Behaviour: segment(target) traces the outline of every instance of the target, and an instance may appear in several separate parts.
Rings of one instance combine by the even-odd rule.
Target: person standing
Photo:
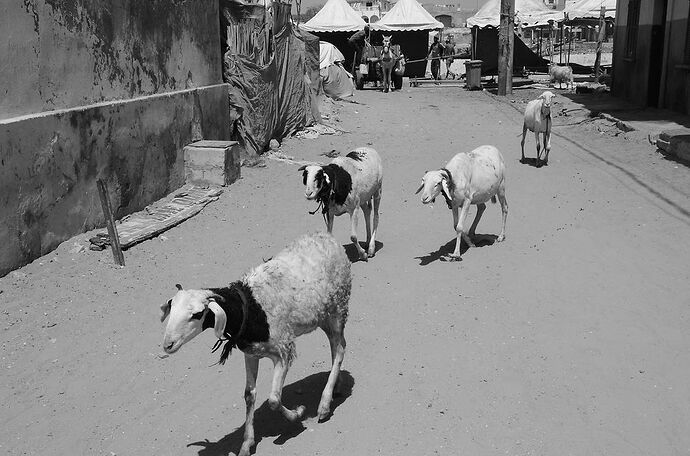
[[[453,56],[454,56],[456,51],[454,45],[451,41],[450,34],[446,39],[444,47],[444,54],[446,66],[446,74],[445,78],[448,79],[450,74],[455,80],[455,74],[451,70],[451,66],[454,60]]]
[[[430,47],[428,52],[427,59],[431,59],[431,70],[432,76],[434,80],[440,80],[440,60],[443,55],[443,45],[439,41],[438,35],[436,35],[433,40],[434,40]]]
[[[352,72],[353,76],[355,73],[355,71],[362,62],[363,55],[363,51],[366,43],[366,39],[368,38],[370,29],[369,24],[366,24],[363,30],[358,31],[351,35],[348,40],[349,45],[355,49],[355,54],[353,59]]]

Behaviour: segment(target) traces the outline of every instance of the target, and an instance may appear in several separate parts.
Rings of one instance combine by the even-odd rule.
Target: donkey
[[[396,65],[399,58],[392,49],[391,46],[392,35],[388,36],[383,35],[383,46],[380,57],[383,76],[384,93],[388,93],[392,82],[392,72]]]

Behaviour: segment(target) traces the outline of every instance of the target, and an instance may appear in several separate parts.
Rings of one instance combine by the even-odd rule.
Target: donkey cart
[[[384,46],[372,46],[368,44],[364,47],[362,63],[355,67],[355,80],[357,89],[362,90],[367,82],[373,82],[375,87],[383,86],[383,72],[381,59],[380,57]],[[390,45],[391,50],[397,58],[394,69],[391,75],[392,85],[395,90],[402,89],[404,68],[404,57],[400,54],[400,45]]]

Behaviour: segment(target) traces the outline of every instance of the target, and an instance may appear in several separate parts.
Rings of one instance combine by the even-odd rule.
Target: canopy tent
[[[328,42],[324,41],[320,41],[319,45],[320,49],[320,62],[319,66],[320,70],[326,68],[331,65],[337,62],[344,62],[345,58],[341,52],[332,44]]]
[[[578,0],[571,4],[567,5],[563,12],[568,14],[569,20],[599,18],[600,16],[600,12],[602,5],[605,9],[605,17],[611,19],[615,19],[616,13],[616,0]]]
[[[344,0],[328,0],[318,13],[307,22],[298,26],[303,30],[311,32],[355,32],[363,29],[366,23],[360,15]]]
[[[547,24],[549,20],[559,21],[563,19],[563,12],[547,8],[541,0],[515,0],[515,11],[516,21],[525,26],[534,26]],[[476,14],[467,20],[467,26],[472,27],[476,26],[481,28],[488,27],[498,28],[500,25],[500,0],[489,0],[483,7],[478,10]]]
[[[408,31],[431,30],[443,29],[443,24],[438,21],[415,0],[398,0],[396,4],[377,22],[371,24],[372,30],[383,31]]]

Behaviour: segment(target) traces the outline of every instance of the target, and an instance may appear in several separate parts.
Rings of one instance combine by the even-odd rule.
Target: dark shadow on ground
[[[356,248],[352,242],[348,244],[343,246],[350,261],[353,263],[360,261],[359,254]],[[384,244],[378,241],[375,241],[375,253],[377,253],[383,248]],[[359,243],[362,248],[366,251],[368,247],[365,242],[360,241]]]
[[[420,265],[425,266],[437,260],[450,262],[455,261],[462,261],[450,258],[449,255],[454,251],[456,243],[456,238],[453,238],[444,245],[440,246],[438,250],[428,253],[427,255],[416,257],[414,258],[420,260]],[[480,247],[489,246],[494,244],[498,236],[490,234],[476,234],[471,238],[476,247]],[[469,249],[468,245],[463,241],[461,246],[460,253],[462,256]]]
[[[257,448],[264,438],[276,437],[272,442],[276,445],[282,445],[289,440],[297,436],[306,430],[302,422],[289,422],[278,412],[270,409],[266,400],[262,405],[256,409],[254,418],[255,442]],[[322,391],[326,384],[330,372],[321,372],[307,377],[284,387],[283,391],[282,400],[286,407],[293,409],[303,404],[306,408],[304,419],[316,417]],[[204,447],[198,451],[199,456],[225,456],[239,453],[244,437],[244,424],[215,443],[207,440],[190,443],[188,447],[195,446]],[[340,389],[339,394],[335,394],[331,406],[331,413],[351,395],[354,385],[354,379],[348,371],[342,370],[340,376]],[[256,447],[253,452],[258,452]],[[239,419],[239,411],[236,418]]]
[[[519,159],[520,163],[537,168],[542,168],[540,167],[548,166],[548,163],[541,160],[538,166],[536,157],[530,158],[531,157],[526,157],[523,159]]]

